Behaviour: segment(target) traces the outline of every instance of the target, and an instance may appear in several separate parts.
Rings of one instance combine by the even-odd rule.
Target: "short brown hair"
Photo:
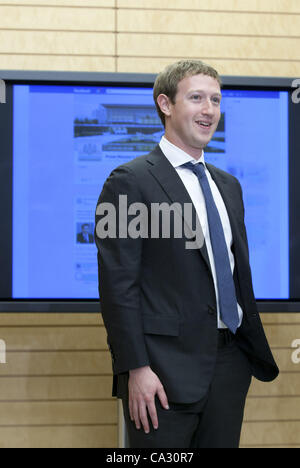
[[[165,94],[171,101],[174,105],[177,92],[178,83],[186,77],[201,74],[209,76],[217,80],[221,87],[222,84],[221,79],[217,71],[212,67],[199,60],[181,60],[166,67],[157,77],[154,85],[153,94],[154,99],[159,116],[164,126],[165,126],[165,115],[161,110],[157,102],[157,99],[160,94]]]

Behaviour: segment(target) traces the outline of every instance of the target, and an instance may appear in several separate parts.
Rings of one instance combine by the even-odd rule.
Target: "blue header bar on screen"
[[[152,95],[152,88],[148,88],[144,87],[143,88],[129,87],[124,88],[120,87],[95,87],[73,86],[65,85],[67,86],[39,85],[30,85],[29,89],[30,93],[51,93],[60,94],[58,93],[67,94],[82,94],[80,95],[89,94],[105,94],[110,95],[114,94],[147,95]]]
[[[53,93],[57,94],[61,93],[66,94],[114,94],[149,95],[153,93],[152,88],[142,87],[99,87],[93,86],[89,87],[79,86],[71,86],[67,85],[63,86],[47,85],[31,85],[29,89],[30,93]],[[280,91],[262,90],[225,90],[222,90],[223,97],[257,98],[266,98],[275,99],[280,97]]]

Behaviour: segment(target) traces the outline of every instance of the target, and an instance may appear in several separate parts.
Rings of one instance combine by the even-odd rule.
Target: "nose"
[[[203,102],[203,106],[202,110],[203,114],[208,115],[213,115],[214,112],[213,105],[209,97]]]

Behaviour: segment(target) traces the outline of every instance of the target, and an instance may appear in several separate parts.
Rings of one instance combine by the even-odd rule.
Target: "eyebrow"
[[[187,94],[191,94],[199,92],[203,93],[207,93],[203,90],[200,89],[196,90],[192,90]],[[212,96],[217,96],[221,98],[222,98],[222,94],[218,92],[214,93],[212,93]]]

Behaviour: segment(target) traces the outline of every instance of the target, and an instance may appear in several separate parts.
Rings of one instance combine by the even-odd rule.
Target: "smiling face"
[[[221,96],[220,86],[217,80],[207,75],[199,74],[200,75],[188,76],[179,82],[176,96],[174,104],[164,93],[158,96],[157,101],[166,118],[165,135],[169,141],[196,159],[200,158],[202,149],[207,146],[217,128],[221,114],[220,110]]]

